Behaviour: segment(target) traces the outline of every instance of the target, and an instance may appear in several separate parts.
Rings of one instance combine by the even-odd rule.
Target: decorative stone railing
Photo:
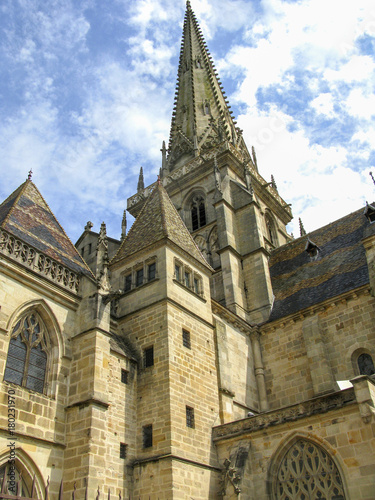
[[[214,441],[218,441],[222,439],[228,439],[244,433],[253,432],[292,421],[331,411],[356,402],[356,399],[353,387],[345,390],[322,396],[294,405],[276,410],[271,411],[219,426],[213,429],[213,437]]]
[[[78,274],[65,267],[49,257],[33,248],[2,229],[0,229],[0,253],[10,256],[15,260],[42,276],[66,288],[75,293],[78,293],[80,279]]]

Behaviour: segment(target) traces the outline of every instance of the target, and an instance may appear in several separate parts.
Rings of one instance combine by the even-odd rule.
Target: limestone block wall
[[[314,393],[307,355],[302,334],[302,321],[295,322],[291,320],[284,323],[275,325],[274,329],[270,328],[265,329],[261,338],[262,356],[263,360],[267,394],[270,409],[273,409],[289,405],[312,398]]]
[[[367,424],[361,418],[357,404],[353,404],[346,407],[308,417],[292,422],[272,426],[255,431],[248,434],[244,433],[233,439],[217,441],[218,454],[221,464],[228,458],[241,477],[239,499],[256,498],[260,500],[270,500],[271,483],[276,480],[278,470],[284,456],[292,445],[299,439],[305,439],[319,446],[331,457],[339,471],[344,486],[345,498],[352,499],[370,500],[374,498],[375,488],[375,477],[373,473],[373,460],[375,448],[375,425],[373,420]],[[227,494],[224,498],[235,498],[232,484],[227,481]],[[238,460],[241,451],[246,451],[242,460]]]
[[[250,410],[259,411],[258,389],[255,378],[254,363],[251,341],[249,335],[241,331],[228,321],[221,317],[215,315],[216,338],[218,355],[219,386],[222,394],[222,423],[244,418]]]
[[[140,252],[117,264],[111,268],[111,282],[113,290],[124,290],[125,284],[125,276],[133,272],[133,280],[132,289],[124,293],[119,300],[116,315],[120,317],[124,316],[142,307],[145,307],[163,299],[166,293],[166,281],[167,277],[166,273],[165,252],[165,247],[159,247]],[[151,262],[156,262],[156,278],[148,283],[147,276],[147,265]],[[135,274],[137,270],[142,268],[144,269],[144,280],[142,285],[136,287],[135,278]]]
[[[356,361],[360,353],[367,352],[375,359],[375,299],[370,295],[368,290],[364,289],[348,297],[322,306],[316,314],[316,319],[308,315],[293,319],[289,318],[263,327],[261,341],[268,397],[271,409],[299,402],[324,392],[338,390],[337,381],[349,380],[359,374]]]
[[[80,299],[39,278],[28,275],[20,279],[18,274],[10,275],[8,271],[0,274],[0,436],[0,465],[8,460],[9,453],[8,412],[8,393],[14,396],[16,444],[16,465],[23,473],[26,482],[31,482],[34,472],[40,493],[46,485],[47,477],[50,477],[50,493],[57,494],[61,482],[65,441],[65,407],[67,398],[71,352],[70,340],[75,327],[75,313]],[[51,343],[49,370],[46,377],[45,394],[38,393],[14,384],[3,381],[10,338],[14,326],[21,315],[31,309],[36,310],[45,324]]]
[[[324,334],[328,356],[333,375],[336,380],[349,380],[359,374],[357,362],[358,355],[363,352],[369,353],[375,362],[375,298],[371,296],[368,290],[364,291],[334,304],[324,312],[320,313],[320,321]]]
[[[89,494],[93,496],[98,487],[107,492],[109,488],[116,494],[120,491],[122,496],[132,494],[132,476],[128,465],[136,456],[135,436],[136,416],[136,371],[133,362],[111,350],[109,337],[101,332],[92,331],[74,338],[69,400],[66,412],[66,444],[64,470],[65,491],[71,491],[75,482],[78,494],[83,494],[88,479]],[[121,379],[121,369],[128,372],[126,385]],[[125,445],[125,457],[120,456],[120,444]]]

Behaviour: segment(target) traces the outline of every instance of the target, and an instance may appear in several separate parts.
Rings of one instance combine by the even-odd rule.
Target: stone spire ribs
[[[237,129],[216,70],[195,16],[188,0],[185,14],[174,107],[172,118],[168,155],[168,170],[171,171],[197,156],[203,151],[207,150],[224,141],[230,141],[234,146],[247,151],[242,138],[241,131]]]

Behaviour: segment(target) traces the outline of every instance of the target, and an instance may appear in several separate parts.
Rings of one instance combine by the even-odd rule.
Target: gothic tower
[[[267,261],[270,250],[289,241],[285,226],[292,218],[290,206],[278,195],[275,183],[265,181],[259,173],[254,148],[250,154],[243,138],[241,130],[237,127],[208,49],[188,0],[185,14],[174,107],[173,111],[168,149],[162,144],[162,182],[175,206],[201,251],[215,271],[211,279],[211,294],[214,299],[252,324],[268,320],[273,298]],[[128,199],[128,210],[136,217],[153,187],[139,188],[137,194]]]

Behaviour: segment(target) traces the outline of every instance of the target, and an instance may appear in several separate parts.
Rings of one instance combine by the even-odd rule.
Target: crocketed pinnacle
[[[217,73],[189,1],[187,1],[179,63],[174,109],[172,117],[168,155],[168,170],[170,171],[199,154],[203,150],[208,149],[225,140],[236,144],[240,138],[241,133],[237,129]]]

